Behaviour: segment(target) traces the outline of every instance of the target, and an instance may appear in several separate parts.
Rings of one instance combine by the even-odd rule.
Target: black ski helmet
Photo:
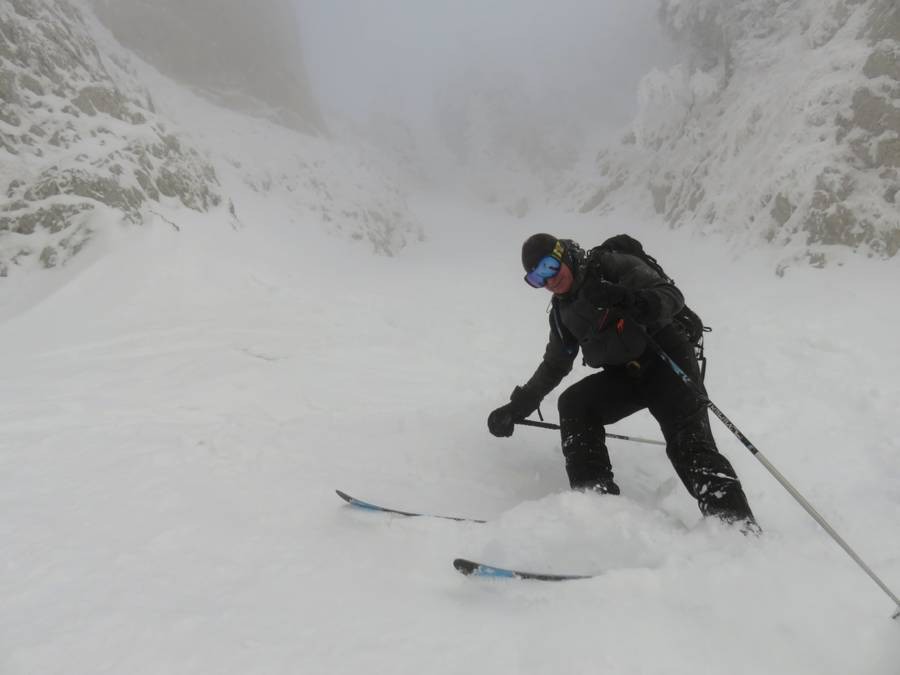
[[[545,256],[553,256],[562,262],[566,249],[565,243],[561,241],[554,236],[546,233],[539,233],[531,236],[525,241],[522,247],[521,257],[523,266],[526,272],[531,272]]]

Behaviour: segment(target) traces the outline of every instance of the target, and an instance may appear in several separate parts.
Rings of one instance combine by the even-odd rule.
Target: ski
[[[371,503],[355,498],[340,490],[336,490],[336,494],[342,499],[351,505],[361,509],[410,517],[421,517],[451,520],[459,522],[466,522],[483,524],[488,521],[471,518],[451,516],[417,512],[404,511]]]
[[[547,581],[562,581],[594,578],[597,575],[556,574],[538,573],[494,566],[476,562],[462,558],[458,558],[453,561],[454,568],[465,576],[475,576],[491,578],[516,579]]]

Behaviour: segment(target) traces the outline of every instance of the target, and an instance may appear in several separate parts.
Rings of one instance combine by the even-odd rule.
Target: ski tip
[[[466,576],[484,577],[498,579],[514,579],[557,582],[558,581],[566,581],[590,579],[597,575],[567,574],[559,574],[532,572],[484,564],[461,558],[457,558],[452,562],[455,569]]]
[[[453,561],[453,565],[456,570],[467,576],[476,572],[480,566],[479,564],[469,560],[461,558],[458,558]]]
[[[510,569],[479,563],[465,559],[459,558],[454,560],[453,564],[455,568],[465,576],[471,576],[506,579],[523,578],[530,578],[527,574]]]
[[[335,491],[338,496],[345,501],[349,503],[351,503],[355,500],[351,496],[344,492],[340,490],[336,489]]]

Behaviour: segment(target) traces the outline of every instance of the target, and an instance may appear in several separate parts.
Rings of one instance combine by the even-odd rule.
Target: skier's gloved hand
[[[516,387],[511,395],[509,403],[496,409],[490,413],[487,423],[491,434],[498,437],[509,437],[513,434],[515,423],[526,418],[539,406],[541,398],[533,393],[521,387]]]
[[[661,303],[657,295],[650,291],[643,290],[634,292],[632,304],[627,310],[630,315],[638,322],[644,324],[648,324],[660,318],[661,311]]]
[[[585,294],[587,298],[595,307],[620,309],[640,323],[646,324],[658,319],[660,311],[660,303],[657,297],[653,292],[646,290],[632,291],[620,285],[607,282],[589,288]]]
[[[636,300],[634,292],[620,285],[608,282],[602,282],[586,289],[585,296],[595,307],[602,308],[606,308],[617,307],[627,311],[632,308]]]
[[[496,409],[490,413],[487,423],[490,433],[497,437],[508,437],[512,436],[514,430],[515,420],[511,409],[511,404],[507,404]]]

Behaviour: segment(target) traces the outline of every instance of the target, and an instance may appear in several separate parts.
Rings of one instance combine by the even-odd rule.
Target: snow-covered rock
[[[174,133],[156,113],[153,99],[128,70],[128,63],[100,52],[92,35],[92,18],[67,1],[15,0],[0,5],[0,153],[5,155],[0,172],[6,198],[0,206],[0,276],[8,275],[10,266],[36,258],[44,267],[56,266],[81,249],[105,215],[139,224],[152,204],[165,203],[205,211],[222,203],[215,170],[194,147]]]
[[[316,224],[340,237],[366,242],[375,253],[391,255],[424,235],[409,211],[392,164],[359,142],[306,133],[271,119],[248,115],[214,103],[166,77],[120,44],[93,14],[91,6],[78,0],[14,0],[0,4],[0,249],[0,278],[23,266],[54,267],[66,263],[102,230],[159,217],[177,227],[179,211],[222,212],[214,217],[225,226],[239,226],[250,202],[266,200],[273,218]],[[257,92],[243,93],[244,104]]]
[[[619,145],[600,152],[592,176],[569,187],[569,204],[585,213],[629,200],[650,203],[673,226],[690,225],[703,232],[739,233],[742,241],[766,240],[789,248],[789,255],[822,265],[844,246],[889,258],[900,251],[900,8],[894,0],[754,1],[666,0],[660,17],[672,35],[686,47],[683,62],[665,71],[654,71],[644,78],[639,95],[639,112],[632,129]]]

